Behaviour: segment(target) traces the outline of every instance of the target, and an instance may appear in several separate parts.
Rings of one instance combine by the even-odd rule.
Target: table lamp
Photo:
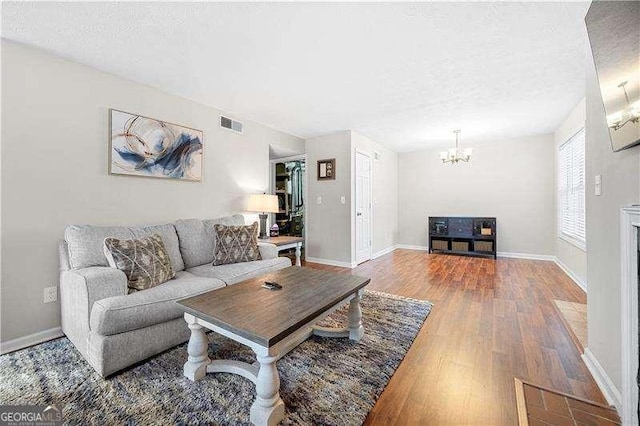
[[[267,229],[267,213],[279,213],[279,204],[277,195],[261,194],[252,194],[249,199],[247,210],[251,212],[258,212],[260,220],[260,230],[259,239],[268,239],[269,237]]]

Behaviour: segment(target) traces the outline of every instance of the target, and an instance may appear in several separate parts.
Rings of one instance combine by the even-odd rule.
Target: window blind
[[[585,133],[583,128],[573,136],[559,148],[559,210],[559,230],[561,234],[582,244],[586,244],[585,201],[585,191],[586,187],[585,176]]]

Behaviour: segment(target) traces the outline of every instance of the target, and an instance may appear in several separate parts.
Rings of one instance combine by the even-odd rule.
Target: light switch
[[[317,196],[317,204],[322,204],[322,196]]]
[[[601,175],[596,175],[594,179],[594,183],[595,195],[597,196],[601,196],[602,194],[602,179]]]
[[[346,198],[344,195],[340,197],[340,200],[341,204],[345,204],[346,202]]]

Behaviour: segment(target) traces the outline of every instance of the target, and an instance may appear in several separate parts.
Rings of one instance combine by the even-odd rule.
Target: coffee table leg
[[[261,426],[265,425],[268,426],[277,425],[284,417],[284,404],[279,394],[280,378],[276,366],[277,356],[268,356],[256,355],[260,366],[256,382],[256,399],[251,408],[250,413],[250,420],[254,425]]]
[[[351,340],[358,341],[361,339],[364,334],[364,330],[361,319],[362,319],[362,314],[361,309],[359,303],[363,294],[359,291],[351,300],[348,313],[348,323],[349,337]]]
[[[183,371],[185,376],[191,380],[196,381],[201,379],[206,375],[207,369],[207,365],[211,362],[208,356],[208,340],[203,327],[196,323],[193,317],[190,318],[185,315],[189,327],[191,331],[191,336],[187,347],[188,355],[188,360],[184,365]]]

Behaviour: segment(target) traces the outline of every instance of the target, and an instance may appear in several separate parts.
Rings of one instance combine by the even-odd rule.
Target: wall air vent
[[[220,116],[220,126],[229,130],[234,131],[241,134],[243,133],[243,123],[239,122],[223,116]]]

